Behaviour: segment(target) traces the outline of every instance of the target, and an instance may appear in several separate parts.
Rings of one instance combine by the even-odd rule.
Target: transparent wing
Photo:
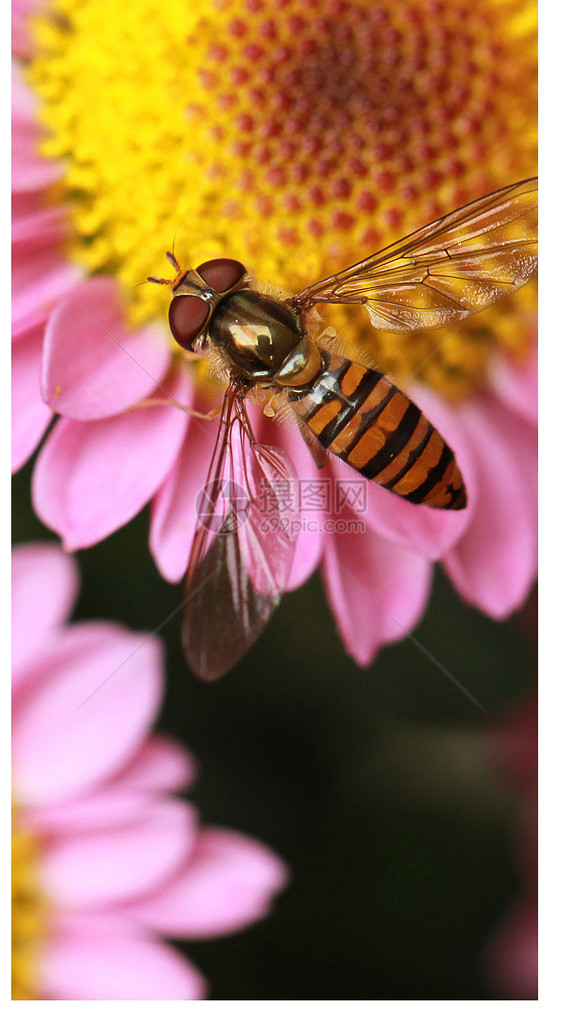
[[[302,291],[291,301],[293,309],[307,309],[318,303],[359,303],[364,305],[372,324],[379,329],[405,331],[439,326],[458,321],[490,305],[523,285],[536,270],[538,217],[537,180],[531,179],[504,188],[452,212],[396,243],[345,270]]]
[[[287,584],[293,556],[297,528],[292,523],[290,484],[297,480],[289,459],[280,450],[256,444],[242,398],[231,385],[226,392],[218,438],[207,482],[198,502],[198,524],[187,572],[182,630],[183,650],[190,668],[204,680],[211,681],[226,673],[249,649],[268,622]]]

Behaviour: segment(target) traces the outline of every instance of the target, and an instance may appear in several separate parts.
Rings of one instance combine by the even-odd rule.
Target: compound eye
[[[245,267],[239,262],[235,260],[226,258],[213,259],[203,263],[197,269],[198,274],[202,277],[205,282],[211,288],[218,293],[226,292],[238,284],[246,272]]]
[[[172,298],[169,309],[169,323],[173,336],[180,346],[191,352],[193,343],[205,327],[210,314],[211,308],[207,302],[198,296],[190,295],[179,295]]]

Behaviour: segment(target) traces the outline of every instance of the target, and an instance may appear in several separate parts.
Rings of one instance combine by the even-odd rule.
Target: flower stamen
[[[38,853],[38,843],[34,835],[21,825],[15,812],[12,835],[12,1000],[26,1000],[37,999],[38,961],[42,946],[47,934],[47,904],[39,886],[37,873]]]
[[[40,150],[66,164],[63,198],[71,208],[75,234],[70,253],[91,271],[115,274],[129,293],[128,313],[133,326],[168,310],[162,290],[136,286],[157,264],[169,236],[177,234],[183,262],[194,264],[225,255],[248,265],[259,280],[293,292],[350,264],[462,204],[535,172],[536,14],[532,0],[386,0],[373,6],[371,0],[221,0],[212,5],[176,0],[138,0],[133,17],[106,0],[53,0],[49,12],[33,20],[37,52],[28,74],[43,103],[43,120],[48,132]],[[447,343],[423,378],[454,398],[481,382],[488,358],[483,328]],[[377,365],[399,379],[420,364],[441,339],[408,336],[408,343],[381,334],[375,340]],[[328,311],[328,319],[372,346],[373,338],[362,318]],[[506,313],[489,314],[491,332]]]

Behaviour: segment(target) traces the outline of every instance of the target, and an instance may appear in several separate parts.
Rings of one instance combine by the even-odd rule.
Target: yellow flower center
[[[34,835],[22,825],[16,811],[14,816],[12,836],[12,999],[17,1000],[41,999],[37,992],[38,958],[46,936],[47,914],[47,906],[38,884],[37,870],[38,862],[38,843]]]
[[[30,81],[43,100],[43,120],[48,132],[40,150],[66,164],[63,199],[71,206],[75,232],[72,254],[92,271],[118,275],[130,294],[129,311],[133,325],[166,311],[168,292],[140,283],[147,275],[165,272],[163,254],[173,244],[180,263],[193,266],[213,256],[230,256],[245,263],[259,280],[293,292],[346,266],[455,207],[535,171],[536,14],[533,0],[217,0],[137,0],[133,8],[106,0],[53,0],[49,13],[34,20],[36,55],[30,68]],[[452,396],[470,388],[483,373],[498,314],[485,326],[450,339],[424,370],[425,378]],[[416,369],[444,338],[442,334],[400,338],[379,333],[374,354],[378,365],[400,379]],[[350,310],[327,315],[343,331],[364,341],[369,327]],[[524,346],[526,333],[513,310],[510,346]]]

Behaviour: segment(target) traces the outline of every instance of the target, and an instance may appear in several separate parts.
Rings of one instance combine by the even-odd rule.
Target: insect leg
[[[207,421],[213,420],[220,414],[222,407],[222,403],[206,413],[201,412],[193,408],[183,405],[171,397],[167,398],[151,398],[143,399],[132,406],[127,410],[130,411],[149,407],[168,406],[173,406],[180,409],[192,417]]]
[[[178,273],[182,270],[177,260],[173,251],[172,252],[168,251],[165,255],[171,264]]]
[[[171,285],[171,280],[156,276],[148,276],[146,281],[157,284],[166,285]],[[143,282],[138,284],[144,284]]]

